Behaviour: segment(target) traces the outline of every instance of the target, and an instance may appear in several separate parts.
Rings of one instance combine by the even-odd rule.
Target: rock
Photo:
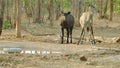
[[[9,53],[19,53],[23,50],[20,48],[3,48],[3,51]]]
[[[87,61],[87,58],[85,56],[81,56],[80,59],[82,61]]]
[[[119,43],[120,43],[120,37],[119,37],[116,42]]]

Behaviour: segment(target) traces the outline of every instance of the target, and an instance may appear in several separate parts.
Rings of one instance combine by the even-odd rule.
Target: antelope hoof
[[[80,44],[83,44],[83,41],[80,41]]]
[[[69,41],[65,42],[68,44],[69,44]]]
[[[63,44],[63,41],[61,41],[61,44]]]
[[[78,45],[80,44],[78,43],[83,44],[83,41],[78,41],[77,45]]]
[[[78,46],[79,44],[79,40],[77,44]]]
[[[94,40],[91,41],[92,44],[96,44],[96,41]]]
[[[63,42],[60,43],[63,44]]]
[[[77,43],[78,46],[80,42],[80,39]]]

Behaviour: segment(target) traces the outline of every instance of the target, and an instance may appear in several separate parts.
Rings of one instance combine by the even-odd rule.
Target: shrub
[[[10,29],[10,23],[6,20],[4,20],[3,23],[3,29]]]

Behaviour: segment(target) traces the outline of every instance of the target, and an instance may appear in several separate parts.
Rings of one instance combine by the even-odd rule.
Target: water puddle
[[[41,50],[43,51],[38,50],[24,50],[20,48],[3,48],[3,50],[0,50],[0,54],[5,54],[14,53],[12,54],[16,53],[23,54],[28,54],[35,55],[33,54],[39,55],[43,55],[56,54],[64,54],[60,51],[55,50],[57,51],[53,50],[54,51]]]

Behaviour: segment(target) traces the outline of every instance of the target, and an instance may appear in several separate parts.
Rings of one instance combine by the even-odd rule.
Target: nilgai
[[[61,18],[61,29],[62,33],[61,40],[62,45],[64,41],[64,29],[66,29],[67,33],[67,43],[70,43],[68,42],[72,43],[72,34],[74,23],[74,18],[71,14],[71,12],[66,12],[68,13],[61,12],[63,16]]]
[[[78,41],[77,45],[79,45],[80,42],[82,45],[83,41],[82,38],[83,40],[85,34],[85,30],[86,28],[88,33],[89,32],[91,42],[93,43],[91,44],[96,44],[95,37],[94,39],[93,26],[93,16],[95,12],[98,12],[99,14],[99,10],[98,10],[91,4],[89,4],[89,11],[82,13],[82,14],[79,21],[81,26],[82,31],[80,37],[79,41]]]

